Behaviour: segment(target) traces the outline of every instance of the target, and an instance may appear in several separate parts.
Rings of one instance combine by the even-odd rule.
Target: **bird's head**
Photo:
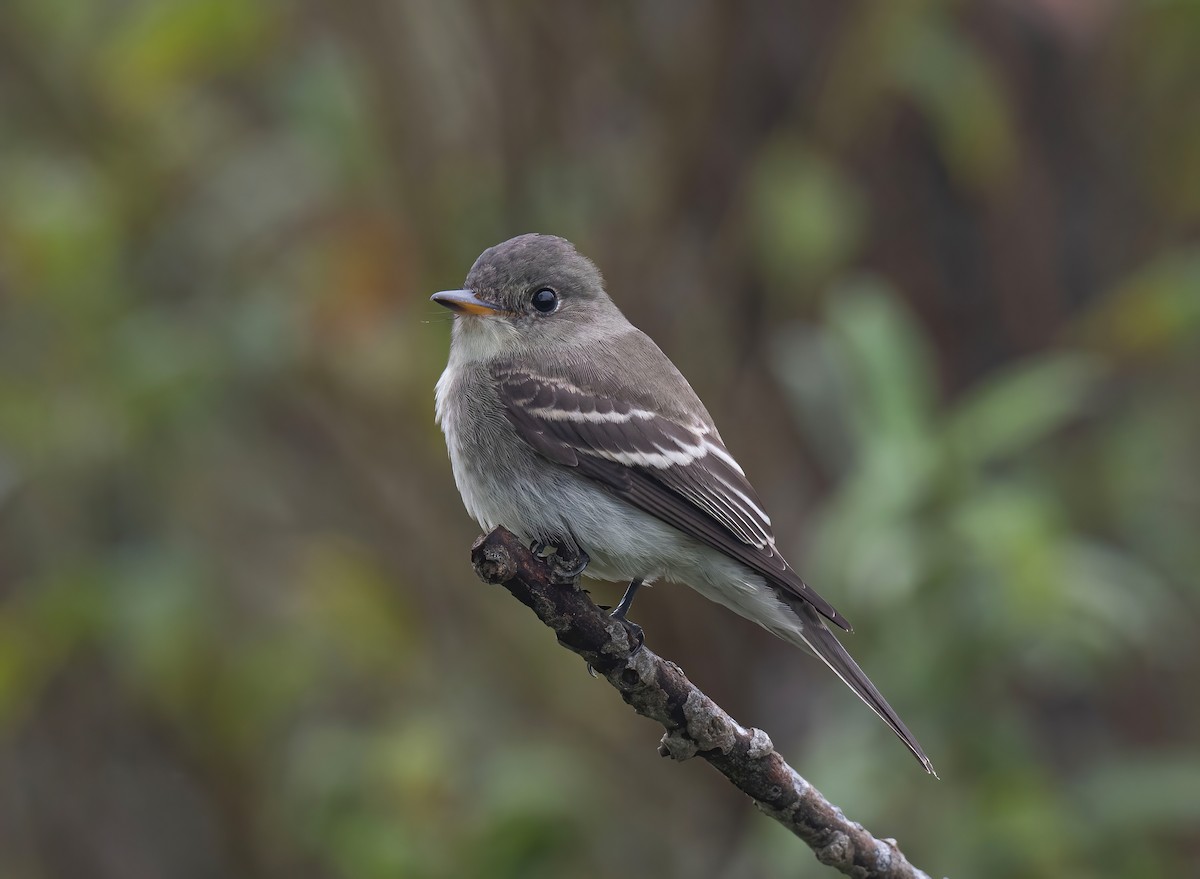
[[[626,325],[622,315],[606,294],[600,273],[591,261],[577,252],[568,240],[550,235],[525,234],[488,248],[479,256],[467,276],[464,289],[438,292],[430,299],[456,312],[454,339],[456,348],[474,360],[527,353],[542,348],[576,345],[595,338],[607,329]]]

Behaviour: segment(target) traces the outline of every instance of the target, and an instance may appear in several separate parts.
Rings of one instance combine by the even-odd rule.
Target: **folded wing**
[[[710,425],[700,420],[689,423],[659,413],[648,407],[519,366],[498,366],[495,372],[506,417],[525,441],[549,460],[575,469],[633,505],[746,565],[771,583],[810,604],[820,614],[847,631],[850,623],[796,574],[776,548],[770,520],[742,470]]]

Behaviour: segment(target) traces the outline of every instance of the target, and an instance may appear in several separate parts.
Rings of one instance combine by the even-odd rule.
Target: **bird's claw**
[[[565,558],[555,555],[551,564],[551,575],[554,582],[560,585],[568,585],[576,583],[590,562],[589,556],[580,549],[578,556]]]
[[[552,545],[536,539],[530,543],[530,550],[550,566],[550,582],[560,586],[575,585],[590,562],[590,557],[581,549],[576,549],[577,555],[564,555],[565,547],[561,546],[554,546],[553,551],[547,554]]]
[[[631,621],[622,618],[620,621],[624,627],[631,644],[629,654],[630,658],[637,655],[643,648],[645,639],[643,630],[641,626]]]
[[[629,657],[631,658],[637,655],[643,649],[645,638],[643,629],[640,625],[629,620],[615,612],[610,614],[610,618],[619,622],[625,630],[630,644]]]
[[[608,614],[609,618],[620,623],[625,630],[630,644],[629,656],[633,657],[643,648],[645,640],[644,631],[640,625],[628,619],[619,607]],[[610,611],[610,606],[604,605],[599,605],[600,610]]]
[[[638,624],[631,621],[614,611],[608,616],[622,625],[626,632],[630,646],[627,658],[632,659],[644,648],[644,629]],[[596,677],[597,673],[594,667],[588,662],[587,667],[588,674],[592,677]]]

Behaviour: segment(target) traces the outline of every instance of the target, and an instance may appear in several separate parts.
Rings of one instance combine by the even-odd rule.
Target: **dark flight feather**
[[[525,441],[547,459],[575,469],[627,502],[747,566],[776,587],[800,599],[840,627],[850,631],[850,623],[823,598],[804,583],[775,548],[771,525],[755,492],[727,452],[710,420],[689,425],[664,415],[644,402],[622,399],[582,386],[582,382],[566,377],[548,377],[516,363],[494,367],[500,398],[510,422]]]

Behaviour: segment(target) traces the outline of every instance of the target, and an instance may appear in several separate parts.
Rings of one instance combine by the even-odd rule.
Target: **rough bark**
[[[930,879],[908,861],[893,839],[878,839],[858,823],[849,820],[779,755],[765,731],[744,728],[689,681],[680,668],[645,647],[631,655],[633,643],[626,628],[595,605],[576,579],[564,582],[551,563],[534,555],[513,533],[499,527],[475,541],[471,556],[477,574],[486,582],[503,586],[554,631],[560,644],[584,658],[596,672],[603,676],[639,714],[659,722],[665,729],[658,752],[679,761],[698,756],[712,765],[767,813],[810,846],[818,860],[851,877],[887,877],[891,879]]]

